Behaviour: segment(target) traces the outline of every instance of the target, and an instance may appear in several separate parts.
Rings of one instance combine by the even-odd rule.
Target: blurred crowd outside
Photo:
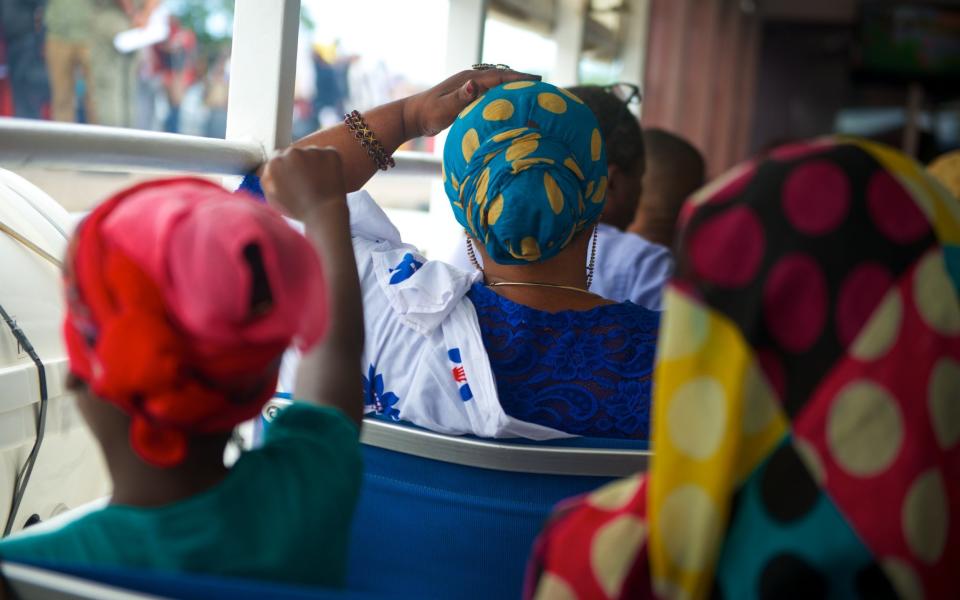
[[[0,116],[105,125],[224,138],[226,131],[234,0],[0,0]],[[364,109],[424,89],[437,74],[437,69],[421,69],[422,64],[399,62],[376,52],[376,38],[341,39],[336,3],[328,0],[306,0],[303,5],[298,50],[293,129],[295,138],[341,120],[347,109]],[[434,12],[437,22],[445,24],[446,0],[432,0],[439,10]],[[441,49],[444,39],[424,41],[414,51]],[[408,149],[432,151],[431,140],[417,140]],[[426,56],[441,57],[442,53],[432,52]]]

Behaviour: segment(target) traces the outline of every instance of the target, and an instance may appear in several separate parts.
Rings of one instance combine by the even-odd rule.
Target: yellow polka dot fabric
[[[543,82],[522,81],[509,83],[490,90],[465,108],[451,127],[444,150],[443,182],[456,218],[472,237],[483,242],[491,259],[501,264],[522,264],[547,260],[565,248],[576,235],[598,219],[606,199],[607,171],[604,144],[594,115],[580,99],[567,91]]]
[[[940,157],[930,164],[927,171],[945,187],[947,191],[951,193],[956,197],[960,197],[960,150],[957,150]]]
[[[960,472],[960,411],[947,397],[960,399],[960,297],[957,293],[959,204],[917,164],[892,148],[857,139],[820,139],[775,150],[763,164],[747,163],[699,194],[685,221],[680,261],[684,271],[667,292],[654,384],[654,455],[648,497],[650,587],[662,597],[707,598],[719,590],[724,597],[778,597],[789,592],[819,598],[857,589],[862,597],[877,597],[883,590],[906,597],[952,597],[960,594],[960,580],[947,565],[960,561],[960,540],[946,524],[960,517],[960,483],[950,483]],[[849,241],[841,255],[832,252],[831,239]],[[832,540],[833,559],[823,556],[827,537]]]
[[[653,389],[653,455],[649,475],[604,487],[563,512],[540,537],[533,567],[575,597],[744,598],[815,597],[959,598],[960,590],[960,432],[960,251],[955,238],[960,221],[960,200],[946,193],[918,164],[893,149],[859,139],[828,138],[777,148],[762,162],[744,164],[698,195],[686,217],[678,255],[678,273],[666,292]],[[636,558],[624,568],[624,555]]]
[[[651,541],[650,556],[654,573],[691,597],[703,597],[711,584],[713,566],[718,557],[730,501],[741,480],[766,456],[787,430],[787,417],[758,373],[757,359],[733,323],[674,288],[667,291],[662,330],[671,334],[661,338],[655,375],[654,402],[655,477],[650,486]],[[751,434],[745,435],[743,426],[756,415],[746,412],[747,405],[762,403],[766,416],[750,424]],[[761,400],[746,401],[755,394],[767,396]]]

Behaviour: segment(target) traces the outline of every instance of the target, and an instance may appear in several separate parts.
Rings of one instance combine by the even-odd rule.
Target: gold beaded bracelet
[[[361,114],[356,109],[351,112],[344,115],[344,122],[347,127],[354,135],[357,140],[366,150],[368,154],[380,170],[386,170],[396,166],[393,158],[389,156],[373,132],[363,119]]]

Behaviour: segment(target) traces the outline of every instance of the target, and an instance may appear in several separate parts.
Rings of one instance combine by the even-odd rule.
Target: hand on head
[[[490,89],[502,84],[520,80],[541,80],[540,76],[504,69],[494,69],[482,70],[470,69],[456,74],[430,89],[409,98],[404,107],[404,126],[409,138],[420,136],[432,136],[449,127],[460,112],[475,99]]]
[[[343,201],[345,197],[345,188],[340,155],[335,148],[308,147],[304,148],[291,147],[279,154],[267,163],[261,181],[265,196],[270,204],[288,216],[301,221],[306,221],[316,209],[331,202]]]

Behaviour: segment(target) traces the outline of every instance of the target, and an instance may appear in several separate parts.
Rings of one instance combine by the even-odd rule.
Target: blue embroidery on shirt
[[[448,350],[448,358],[455,364],[451,371],[452,375],[459,388],[460,397],[465,402],[473,399],[473,394],[467,382],[467,378],[465,369],[462,363],[460,348],[452,348]]]
[[[570,433],[589,436],[644,439],[649,437],[651,382],[660,314],[628,302],[598,307],[591,310],[550,313],[529,308],[502,297],[481,284],[475,284],[468,294],[477,311],[482,337],[495,378],[500,403],[507,414],[521,420],[546,426]]]
[[[399,264],[388,271],[393,274],[389,282],[390,285],[398,284],[408,279],[418,270],[422,267],[424,263],[417,260],[412,253],[406,253]]]
[[[255,173],[250,173],[245,176],[237,190],[248,193],[261,202],[265,202],[265,196],[261,186],[259,177]]]
[[[395,421],[399,421],[399,409],[393,407],[399,402],[399,397],[392,392],[385,391],[384,379],[382,374],[376,374],[376,369],[374,365],[370,365],[367,378],[361,375],[363,384],[364,402],[365,407],[372,407],[377,415],[384,415]]]

